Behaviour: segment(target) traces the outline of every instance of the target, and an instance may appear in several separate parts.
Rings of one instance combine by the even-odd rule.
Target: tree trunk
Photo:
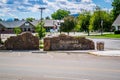
[[[69,35],[69,32],[66,33]]]
[[[88,28],[88,32],[87,30],[88,34],[89,37],[90,35],[89,29]]]

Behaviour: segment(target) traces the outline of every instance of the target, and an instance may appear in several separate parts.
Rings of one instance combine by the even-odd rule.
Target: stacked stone
[[[39,41],[38,37],[31,35],[33,34],[29,32],[25,32],[17,36],[12,36],[5,41],[4,46],[5,46],[7,50],[35,50],[39,49]]]

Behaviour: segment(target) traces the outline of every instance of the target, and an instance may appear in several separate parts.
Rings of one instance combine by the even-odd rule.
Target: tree
[[[0,20],[1,21],[2,21],[1,17]]]
[[[78,22],[80,29],[79,27],[80,31],[82,31],[88,32],[88,36],[89,34],[89,23],[91,16],[90,12],[86,12],[88,11],[84,12],[78,16]]]
[[[90,21],[89,29],[92,31],[103,31],[101,32],[106,31],[110,31],[111,30],[111,26],[113,19],[112,21],[112,17],[111,14],[105,11],[99,10],[101,11],[95,11],[93,15],[91,16]]]
[[[48,16],[44,19],[49,20],[50,20],[50,17]]]
[[[34,18],[26,18],[26,21],[29,21],[31,22],[36,19]]]
[[[70,14],[70,11],[60,9],[58,10],[51,15],[52,18],[55,19],[61,20],[62,19]]]
[[[14,18],[14,21],[19,21],[19,19],[18,18]]]
[[[120,13],[120,0],[113,0],[112,4],[113,8],[113,9],[114,21]]]
[[[17,35],[21,33],[22,32],[20,28],[21,27],[15,27],[14,29],[14,33]]]
[[[46,34],[46,30],[44,28],[44,24],[45,23],[42,22],[38,23],[39,24],[35,27],[35,31],[39,34],[38,35],[41,40]]]
[[[68,16],[64,18],[64,23],[61,23],[61,25],[60,30],[68,33],[69,36],[69,32],[74,29],[76,24],[75,19],[73,16]]]

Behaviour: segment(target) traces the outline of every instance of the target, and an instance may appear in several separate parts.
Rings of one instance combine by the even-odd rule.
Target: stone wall
[[[44,38],[44,49],[45,51],[56,50],[94,50],[95,49],[94,42],[91,40],[87,39],[84,37],[73,37],[62,34],[57,37],[50,37]]]
[[[34,50],[39,49],[39,41],[38,37],[31,35],[33,34],[29,32],[25,32],[17,36],[12,36],[5,41],[4,46],[5,46],[7,50]]]

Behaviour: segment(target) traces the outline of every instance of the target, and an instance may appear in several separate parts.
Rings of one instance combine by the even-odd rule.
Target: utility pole
[[[40,19],[42,23],[42,14],[44,9],[45,11],[45,7],[41,7],[37,9],[40,9],[41,14],[41,18]]]

